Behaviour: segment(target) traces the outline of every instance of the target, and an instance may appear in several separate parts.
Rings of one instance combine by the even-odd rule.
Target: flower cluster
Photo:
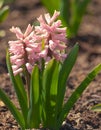
[[[29,24],[24,34],[21,32],[20,28],[16,27],[17,28],[13,27],[9,30],[12,30],[10,31],[16,34],[17,40],[15,41],[9,41],[9,45],[10,47],[9,49],[11,57],[10,55],[10,57],[12,65],[12,67],[14,75],[16,75],[21,72],[23,71],[23,70],[22,66],[25,65],[29,73],[30,72],[31,74],[32,69],[35,64],[36,63],[40,63],[41,59],[44,59],[46,63],[47,62],[52,58],[56,58],[55,59],[60,61],[66,57],[65,51],[66,45],[66,30],[65,26],[63,29],[61,22],[61,20],[57,20],[58,17],[60,13],[56,11],[55,11],[52,17],[50,17],[50,15],[48,13],[44,15],[44,17],[41,15],[38,19],[38,20],[40,24],[39,26],[35,26],[34,28]]]

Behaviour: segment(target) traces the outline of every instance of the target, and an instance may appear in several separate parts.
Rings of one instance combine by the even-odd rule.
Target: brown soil
[[[88,9],[82,21],[78,35],[75,39],[73,39],[69,40],[68,47],[69,50],[76,43],[74,42],[78,42],[80,46],[80,49],[77,61],[75,67],[74,67],[72,72],[67,83],[66,100],[69,96],[84,78],[89,71],[95,66],[100,63],[101,63],[101,1],[99,0],[92,0],[88,7]],[[0,51],[0,86],[9,96],[14,103],[18,106],[18,103],[11,83],[8,75],[7,74],[7,69],[5,59],[6,53],[6,49],[8,46],[7,41],[14,39],[13,35],[9,32],[9,27],[10,29],[12,25],[15,26],[20,26],[24,31],[28,23],[31,23],[36,20],[36,16],[37,17],[41,14],[45,13],[46,11],[43,7],[38,0],[16,0],[15,2],[10,5],[11,11],[9,15],[7,20],[1,25],[0,24],[0,29],[4,29],[6,32],[6,36],[2,38],[0,38],[0,46],[1,44]],[[101,72],[89,86],[78,101],[77,102],[71,111],[66,120],[66,123],[64,127],[64,130],[75,130],[73,129],[80,130],[101,130],[101,113],[99,112],[94,112],[90,110],[91,107],[96,104],[101,103]],[[0,130],[16,130],[20,128],[9,111],[5,105],[0,100]]]

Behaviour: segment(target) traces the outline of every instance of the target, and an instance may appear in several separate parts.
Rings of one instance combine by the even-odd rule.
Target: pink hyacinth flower
[[[7,42],[9,43],[9,48],[10,46],[9,51],[11,55],[10,58],[12,65],[12,67],[14,75],[18,75],[17,74],[23,71],[22,66],[24,64],[26,64],[26,62],[29,62],[27,57],[26,56],[28,55],[26,49],[26,47],[29,47],[29,44],[32,44],[32,42],[30,42],[33,38],[34,33],[33,30],[33,26],[32,26],[29,24],[24,34],[22,32],[20,29],[21,28],[15,27],[17,28],[13,27],[11,28],[10,31],[16,34],[17,40],[15,41],[11,41]]]
[[[43,52],[47,52],[47,56],[46,54],[44,58],[47,59],[47,57],[50,57],[48,56],[56,58],[58,60],[62,60],[64,57],[64,53],[63,53],[66,47],[66,45],[65,45],[67,41],[66,36],[66,30],[65,26],[63,29],[61,22],[61,20],[57,20],[58,16],[59,16],[60,12],[55,11],[52,17],[50,17],[49,13],[45,14],[43,18],[42,15],[38,18],[39,23],[40,21],[40,26],[36,26],[35,29],[36,34],[40,36],[43,40],[44,38],[44,46],[48,46],[48,50],[46,47],[43,48],[47,50]],[[40,52],[40,57],[41,55],[42,54],[43,56],[43,53],[41,53]],[[51,55],[50,53],[51,51]]]

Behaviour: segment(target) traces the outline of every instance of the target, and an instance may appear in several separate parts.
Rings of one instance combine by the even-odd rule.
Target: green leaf
[[[66,114],[67,116],[69,112],[75,103],[79,98],[83,92],[86,88],[91,82],[95,77],[101,70],[101,64],[100,64],[94,68],[87,76],[76,89],[72,94],[68,100],[64,105],[60,114],[58,124],[61,124],[65,118],[66,116]]]
[[[57,94],[58,79],[59,69],[59,63],[54,59],[52,59],[46,66],[45,71],[44,69],[43,77],[42,82],[43,80],[43,86],[45,98],[45,104],[44,102],[45,106],[45,112],[46,116],[44,121],[43,124],[44,122],[44,127],[46,127],[52,129],[54,128],[55,130],[56,124],[56,110]]]
[[[14,88],[17,94],[17,97],[18,97],[19,102],[24,117],[24,116],[25,122],[27,124],[27,114],[28,114],[28,99],[27,99],[27,92],[25,91],[25,87],[20,76],[20,75],[15,76],[15,81],[16,83],[14,83],[15,84],[15,88]],[[17,83],[17,86],[16,86]],[[18,87],[18,88],[17,87]]]
[[[28,114],[28,121],[27,119],[28,123],[29,128],[39,128],[40,122],[40,100],[39,85],[39,69],[37,65],[35,66],[34,67],[31,77],[30,92],[30,106]]]
[[[82,18],[87,8],[87,6],[91,0],[62,0],[60,6],[60,12],[62,13],[60,13],[63,25],[66,26],[67,26],[68,30],[67,28],[67,33],[68,37],[72,37],[76,35],[78,31]]]
[[[71,4],[70,0],[61,0],[60,9],[60,13],[62,21],[65,27],[66,25],[68,27],[70,24],[71,10],[70,6],[71,8]]]
[[[14,76],[11,65],[10,61],[10,57],[8,52],[6,58],[6,59],[9,75],[10,73],[10,77],[14,88],[19,102],[20,108],[21,106],[21,111],[22,111],[24,118],[26,124],[27,120],[28,107],[27,94],[25,90],[24,85],[20,76],[19,75],[15,76]]]
[[[70,52],[66,59],[65,60],[60,70],[58,84],[58,95],[57,100],[58,98],[57,105],[57,112],[60,113],[61,112],[64,99],[65,92],[66,88],[66,85],[67,79],[74,65],[77,58],[78,51],[79,47],[77,43]]]
[[[81,22],[82,18],[83,17],[85,12],[87,8],[88,3],[89,5],[90,0],[81,0],[83,1],[78,0],[74,0],[72,1],[71,2],[71,17],[68,19],[70,20],[69,24],[70,22],[69,26],[70,30],[69,28],[69,33],[71,36],[75,36],[77,33]]]
[[[90,109],[97,112],[101,112],[101,104],[98,104],[94,106]]]
[[[2,89],[0,89],[0,98],[8,108],[14,117],[21,127],[23,130],[25,127],[25,123],[22,115],[11,101],[7,95],[6,95]]]
[[[7,6],[3,7],[0,11],[0,23],[1,23],[5,20],[8,15],[9,11],[9,7]]]
[[[60,2],[60,0],[49,0],[47,3],[47,0],[41,0],[41,1],[43,4],[47,9],[51,15],[54,13],[54,10],[59,10]]]

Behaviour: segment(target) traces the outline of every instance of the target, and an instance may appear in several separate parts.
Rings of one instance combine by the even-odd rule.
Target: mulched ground
[[[80,49],[77,61],[69,78],[67,82],[67,88],[65,100],[67,100],[70,95],[79,84],[84,78],[89,71],[95,66],[100,63],[101,63],[101,1],[99,0],[92,0],[88,7],[88,9],[85,16],[84,17],[77,37],[68,41],[68,50],[70,50],[75,43],[78,42],[80,46]],[[0,87],[4,89],[4,90],[9,96],[14,103],[18,106],[18,103],[11,83],[8,75],[7,74],[7,69],[5,59],[6,54],[6,50],[8,46],[7,42],[10,40],[14,39],[14,36],[9,31],[9,27],[10,29],[12,25],[15,26],[20,26],[24,31],[28,24],[29,23],[33,23],[39,15],[45,13],[46,11],[42,6],[38,0],[16,0],[15,3],[14,3],[10,5],[11,11],[7,20],[1,25],[0,24],[0,29],[4,29],[6,31],[6,35],[4,38],[0,38]],[[97,113],[90,110],[91,107],[96,104],[101,103],[101,73],[100,73],[89,86],[85,91],[81,97],[77,102],[71,111],[66,120],[66,123],[64,127],[64,130],[101,130],[101,113],[99,112]],[[16,130],[19,128],[18,125],[9,111],[5,105],[0,100],[0,130]]]

